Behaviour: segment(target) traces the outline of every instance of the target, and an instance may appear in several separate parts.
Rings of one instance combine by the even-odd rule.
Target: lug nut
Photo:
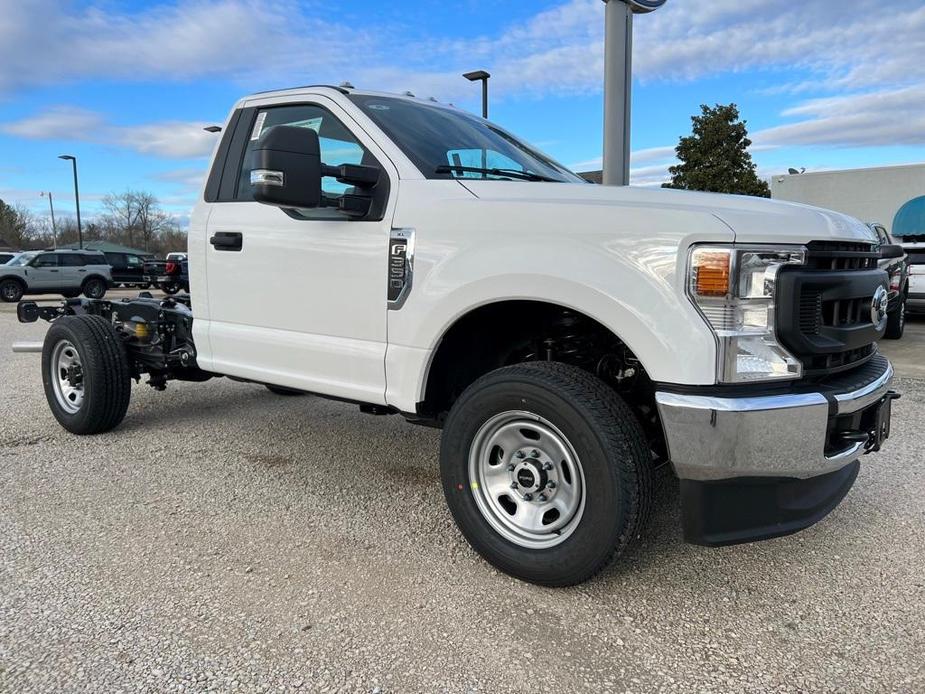
[[[543,466],[543,470],[550,471],[553,467],[552,463],[548,462],[544,462],[542,468]]]
[[[515,455],[517,458],[521,459],[525,458],[525,453],[522,451],[517,451]]]
[[[516,490],[518,489],[518,484],[516,481],[511,483],[511,489]]]
[[[547,501],[547,498],[545,494],[541,494],[537,497],[540,502],[544,502]]]
[[[551,480],[547,482],[546,487],[551,490],[556,488],[556,485],[554,481]]]
[[[531,452],[531,457],[536,458],[538,458],[540,454],[538,450],[534,449]]]
[[[533,497],[534,496],[530,493],[526,493],[525,495],[524,493],[524,499],[527,501],[532,501]]]
[[[515,465],[513,464],[509,464],[507,468],[507,469],[509,472],[513,472],[515,469]]]

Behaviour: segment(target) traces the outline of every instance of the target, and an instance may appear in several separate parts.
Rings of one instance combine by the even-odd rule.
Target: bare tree
[[[149,192],[128,190],[122,193],[106,195],[101,202],[105,211],[100,220],[101,235],[130,246],[140,243],[145,251],[152,251],[152,242],[158,233],[169,228],[173,221],[170,215],[162,210],[156,197]]]

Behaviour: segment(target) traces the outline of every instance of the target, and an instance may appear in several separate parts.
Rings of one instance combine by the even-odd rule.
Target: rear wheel
[[[445,424],[441,446],[441,470],[445,497],[456,522],[474,549],[500,570],[527,581],[552,586],[574,585],[595,575],[620,554],[643,526],[651,499],[651,460],[641,427],[630,409],[612,389],[583,370],[566,364],[539,362],[503,368],[486,375],[468,388],[454,405]]]
[[[82,290],[83,294],[88,298],[93,299],[100,299],[104,297],[106,293],[106,285],[104,281],[98,278],[90,278],[83,283]]]
[[[894,311],[888,314],[887,325],[884,337],[890,339],[899,339],[903,336],[905,323],[906,305],[906,300],[903,296],[901,301]]]
[[[160,283],[160,288],[165,294],[171,295],[176,294],[180,288],[178,284],[174,283]]]
[[[128,360],[123,343],[111,323],[98,316],[64,316],[54,321],[46,334],[42,355],[43,384],[47,400],[54,416],[65,429],[76,434],[94,434],[109,431],[120,423],[124,417],[130,400],[131,382]]]
[[[13,279],[7,279],[0,282],[0,299],[5,302],[12,303],[18,302],[22,297],[24,293],[24,287],[22,283]]]

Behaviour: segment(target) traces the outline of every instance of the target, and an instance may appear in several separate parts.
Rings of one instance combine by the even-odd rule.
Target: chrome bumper
[[[721,397],[660,391],[655,395],[672,463],[680,479],[704,481],[744,477],[781,477],[805,479],[833,472],[858,459],[865,452],[865,442],[853,442],[832,455],[825,452],[830,419],[836,416],[854,413],[876,403],[888,394],[893,377],[893,368],[886,359],[881,359],[885,366],[875,379],[863,386],[846,392],[827,391],[745,397]]]

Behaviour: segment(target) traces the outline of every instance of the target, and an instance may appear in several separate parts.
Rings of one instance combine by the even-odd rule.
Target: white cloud
[[[124,147],[141,153],[159,157],[180,159],[204,157],[210,154],[217,140],[218,135],[202,130],[208,123],[172,121],[127,126],[108,123],[102,114],[77,108],[61,106],[49,109],[38,114],[14,122],[0,123],[0,132],[28,139],[82,141]]]
[[[757,145],[779,146],[790,145],[826,145],[854,147],[902,145],[925,145],[925,85],[811,100],[787,110],[782,115],[803,117],[799,122],[779,126],[756,132],[752,138]]]

